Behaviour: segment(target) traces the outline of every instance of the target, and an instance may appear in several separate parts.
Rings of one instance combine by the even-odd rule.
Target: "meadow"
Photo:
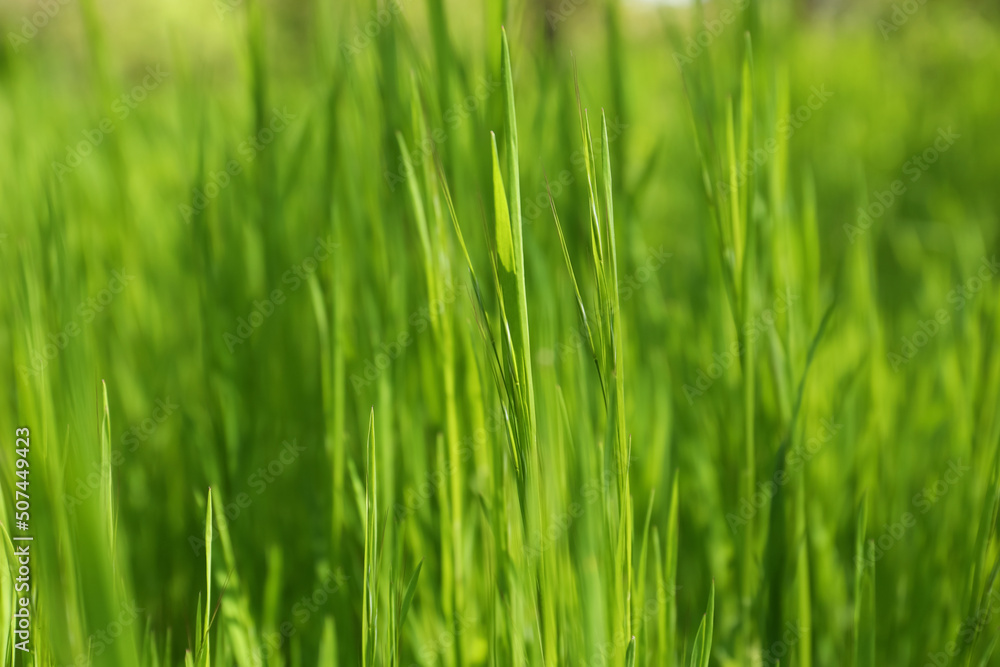
[[[0,3],[0,272],[0,376],[6,379],[0,414],[0,664],[37,667],[392,666],[984,667],[998,663],[1000,464],[1000,189],[1000,12],[993,2],[726,0],[692,4],[605,0],[207,0],[6,0]]]

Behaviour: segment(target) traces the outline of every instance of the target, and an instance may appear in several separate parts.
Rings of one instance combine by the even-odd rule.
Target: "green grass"
[[[996,665],[1000,492],[1000,357],[997,338],[1000,145],[995,137],[1000,16],[980,2],[926,3],[885,39],[878,26],[893,6],[853,3],[836,15],[789,2],[711,3],[676,10],[609,0],[544,5],[521,0],[294,3],[237,2],[123,6],[85,1],[64,7],[24,43],[7,38],[0,59],[0,272],[0,372],[7,380],[0,425],[9,445],[0,459],[0,664],[50,666],[661,666]],[[31,654],[16,650],[17,561],[15,428],[30,428]],[[959,138],[919,168],[915,160],[949,127]],[[25,7],[0,9],[2,32],[20,34]],[[144,87],[149,66],[169,75]],[[874,219],[858,234],[860,207]]]

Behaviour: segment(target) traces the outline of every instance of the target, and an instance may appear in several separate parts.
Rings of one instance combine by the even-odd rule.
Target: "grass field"
[[[0,1],[0,268],[0,375],[7,380],[0,410],[0,663],[38,666],[587,666],[983,666],[999,664],[1000,364],[1000,134],[1000,11],[989,1],[815,2],[724,0],[681,7],[613,0],[161,1]]]

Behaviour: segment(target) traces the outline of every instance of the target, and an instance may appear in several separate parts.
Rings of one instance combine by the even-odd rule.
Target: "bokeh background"
[[[359,664],[362,652],[369,419],[373,409],[380,526],[384,526],[380,628],[388,625],[395,588],[423,563],[396,657],[378,651],[377,664],[624,664],[628,649],[613,621],[617,500],[588,501],[607,463],[605,412],[546,192],[548,177],[588,308],[593,300],[587,190],[576,98],[588,109],[596,144],[605,112],[612,169],[631,470],[635,572],[626,578],[640,665],[686,663],[714,581],[714,665],[772,664],[786,625],[799,629],[780,664],[935,664],[993,593],[1000,386],[997,340],[1000,137],[1000,6],[984,0],[877,2],[712,1],[704,6],[618,0],[480,1],[4,0],[0,5],[0,267],[0,341],[3,525],[13,516],[15,426],[30,426],[35,652],[27,662],[8,645],[3,664],[152,665],[207,661],[219,665]],[[494,195],[489,132],[496,131],[505,166],[501,25],[509,36],[517,114],[525,267],[538,414],[538,525],[524,529],[545,565],[522,565],[524,596],[510,592],[491,525],[511,482],[506,439],[494,420],[499,404],[465,264],[438,182],[438,162],[480,279],[488,276]],[[753,48],[753,144],[761,158],[747,169],[759,275],[750,288],[760,332],[752,359],[731,352],[741,339],[725,287],[726,263],[705,182],[726,171],[726,99],[740,112],[748,35]],[[990,664],[998,619],[991,614],[947,664]],[[771,480],[785,444],[801,458],[775,501],[747,482],[746,465]],[[676,583],[664,589],[673,479],[677,481]],[[207,593],[205,527],[209,486],[216,515]],[[873,573],[858,581],[857,540],[878,555]],[[411,185],[425,203],[431,239],[423,238]],[[748,410],[757,446],[746,463]],[[416,172],[405,169],[398,131]],[[757,390],[746,403],[747,366]]]

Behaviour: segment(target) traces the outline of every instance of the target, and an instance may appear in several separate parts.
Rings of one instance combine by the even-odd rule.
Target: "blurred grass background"
[[[784,650],[781,665],[934,664],[994,590],[1000,359],[997,354],[998,107],[1000,14],[990,2],[718,2],[696,9],[602,0],[567,2],[400,0],[396,3],[229,0],[126,3],[56,0],[0,3],[0,143],[1,370],[9,380],[1,413],[3,525],[13,516],[15,426],[31,427],[34,653],[28,661],[8,644],[3,664],[182,664],[251,665],[358,664],[370,631],[364,605],[372,523],[382,552],[376,664],[625,664],[636,634],[635,664],[686,664],[714,582],[713,665],[770,664],[787,623],[802,630]],[[501,65],[501,25],[510,37],[518,136],[526,288],[538,431],[528,490],[518,490],[470,279],[440,187],[446,178],[477,275],[489,276],[495,196],[489,132],[495,130],[504,167],[511,166]],[[573,71],[601,155],[599,109],[607,115],[623,345],[625,415],[609,410],[586,343],[544,185],[547,174],[588,310],[599,291],[592,271],[587,188]],[[727,181],[726,99],[750,148],[780,138],[739,191],[755,193],[736,218],[754,234],[755,277],[743,284],[753,303],[741,319],[727,295],[727,263],[740,267],[741,244],[715,223],[703,181]],[[838,429],[751,518],[740,512],[790,452],[820,437],[825,419]],[[628,423],[630,502],[602,481],[613,466],[611,425]],[[992,614],[948,664],[989,664],[998,621]],[[399,628],[389,609],[422,558],[411,611]],[[752,354],[727,356],[744,321],[762,321]],[[782,123],[820,88],[832,94],[790,133]],[[924,170],[911,162],[950,129],[958,137]],[[216,521],[207,592],[205,526],[209,486]],[[855,566],[859,542],[879,549],[873,575]],[[742,75],[747,33],[753,45],[753,98]],[[677,54],[700,35],[708,44],[679,69]],[[516,562],[519,529],[537,558]],[[713,35],[706,25],[728,10],[736,18]],[[883,210],[860,234],[858,209]],[[377,514],[372,508],[371,456],[377,459]],[[484,297],[494,318],[498,296],[486,279]],[[677,478],[676,530],[671,531],[672,483]],[[612,551],[628,543],[627,571]],[[10,577],[0,580],[3,600],[12,599]],[[956,462],[970,469],[943,484]],[[916,524],[894,535],[908,511]]]

